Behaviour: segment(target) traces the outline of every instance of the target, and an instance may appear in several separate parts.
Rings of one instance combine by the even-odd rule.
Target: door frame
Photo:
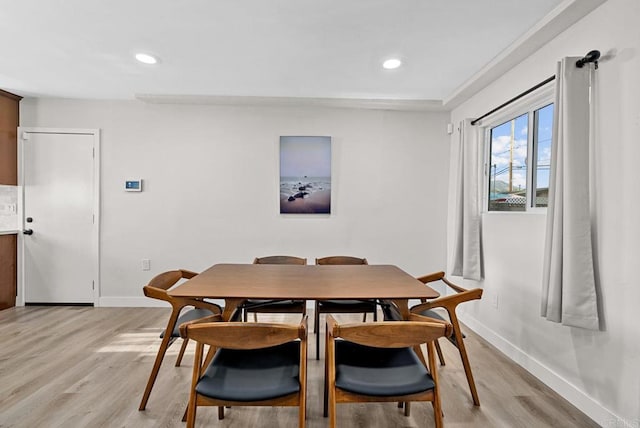
[[[94,151],[93,155],[94,159],[93,178],[94,183],[93,194],[94,227],[92,234],[91,254],[94,280],[93,291],[93,303],[95,307],[99,307],[100,293],[100,189],[100,168],[101,164],[100,157],[100,129],[62,128],[31,127],[18,127],[18,181],[21,210],[20,224],[21,230],[25,230],[24,214],[24,133],[43,134],[53,133],[60,134],[77,134],[93,136]],[[24,243],[24,234],[18,232],[17,289],[16,306],[25,306],[25,285],[24,280],[25,276],[24,255],[25,248]]]

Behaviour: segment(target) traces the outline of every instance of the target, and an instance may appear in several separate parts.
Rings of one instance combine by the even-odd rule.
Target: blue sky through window
[[[532,200],[534,206],[546,206],[548,197],[553,118],[553,103],[536,110],[531,110],[509,121],[492,128],[490,136],[491,141],[489,179],[489,210],[526,211],[527,190],[533,191]],[[533,150],[528,151],[530,114],[533,128],[532,132]],[[532,174],[534,189],[527,189],[529,167],[533,168]],[[529,159],[529,153],[532,153],[533,159]]]
[[[536,145],[536,155],[537,177],[536,181],[538,189],[544,188],[548,188],[549,184],[549,174],[551,150],[553,115],[553,104],[550,104],[536,111],[537,120]]]
[[[490,189],[491,199],[502,198],[509,194],[526,192],[527,174],[527,153],[528,131],[528,114],[526,113],[510,121],[491,129],[491,166]]]

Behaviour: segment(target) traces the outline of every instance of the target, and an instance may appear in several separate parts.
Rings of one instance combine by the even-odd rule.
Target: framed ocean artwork
[[[325,136],[280,136],[280,214],[330,214],[331,210],[331,137]]]

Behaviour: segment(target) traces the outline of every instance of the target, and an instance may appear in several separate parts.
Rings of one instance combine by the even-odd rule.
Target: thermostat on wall
[[[135,192],[139,192],[142,191],[142,179],[138,179],[134,180],[126,180],[125,183],[125,191]]]

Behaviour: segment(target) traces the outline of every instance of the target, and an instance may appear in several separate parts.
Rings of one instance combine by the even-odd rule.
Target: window
[[[552,136],[553,120],[553,103],[534,111],[534,127],[533,148],[535,171],[532,178],[533,188],[535,188],[535,195],[532,206],[535,207],[547,207],[548,201],[549,179]]]
[[[501,123],[487,127],[487,138],[489,142],[488,168],[484,168],[488,177],[488,211],[526,211],[530,208],[546,207],[548,199],[549,175],[553,117],[553,104],[548,104],[541,107],[535,108]]]

